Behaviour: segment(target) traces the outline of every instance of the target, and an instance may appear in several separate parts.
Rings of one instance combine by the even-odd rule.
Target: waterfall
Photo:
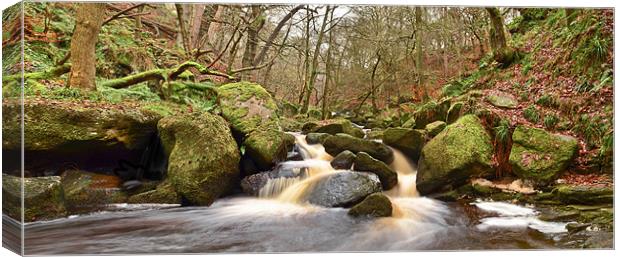
[[[393,188],[386,192],[387,195],[393,197],[418,197],[419,195],[416,188],[416,178],[417,170],[408,158],[400,151],[396,149],[392,148],[394,155],[394,161],[390,164],[390,168],[396,171],[398,175],[398,184]]]

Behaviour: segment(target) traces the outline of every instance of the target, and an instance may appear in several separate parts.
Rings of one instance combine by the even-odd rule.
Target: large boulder
[[[306,142],[309,144],[322,144],[325,140],[326,138],[330,136],[330,134],[324,133],[308,133],[306,136]]]
[[[435,136],[445,129],[445,128],[447,124],[443,121],[436,121],[426,125],[425,130],[427,134],[431,137],[433,137]]]
[[[67,209],[73,213],[90,212],[102,209],[108,204],[125,202],[127,198],[126,194],[121,189],[122,181],[116,176],[107,175],[77,170],[68,170],[63,173],[62,178],[62,185],[64,192],[65,203]]]
[[[356,156],[353,152],[346,150],[333,157],[335,158],[330,162],[331,166],[335,169],[343,169],[347,170],[350,169],[354,162],[356,158]]]
[[[306,195],[306,199],[309,203],[326,207],[345,207],[352,206],[360,202],[368,195],[381,191],[381,185],[376,175],[369,173],[346,171],[343,171],[331,174],[324,177],[313,186],[310,192]]]
[[[348,212],[349,215],[355,217],[388,217],[392,216],[392,206],[391,202],[388,197],[383,194],[379,193],[373,193],[365,198],[364,200],[351,208]]]
[[[384,143],[401,151],[410,158],[416,162],[419,158],[421,150],[425,142],[425,135],[422,131],[413,129],[405,128],[389,128],[384,131],[383,136],[383,143]]]
[[[36,151],[61,149],[66,152],[71,151],[84,151],[85,147],[121,145],[128,149],[143,149],[151,137],[157,130],[157,123],[161,116],[155,112],[129,106],[118,106],[102,104],[78,104],[68,101],[57,101],[49,100],[43,101],[25,100],[23,108],[24,112],[24,150]],[[19,101],[5,100],[3,104],[3,150],[10,150],[21,149],[21,128],[19,123],[21,108]]]
[[[278,162],[282,161],[287,157],[287,153],[292,150],[295,142],[294,136],[269,126],[264,126],[250,133],[245,140],[243,144],[245,147],[245,152],[254,162],[258,170],[267,170],[274,166]]]
[[[386,145],[382,143],[370,140],[366,140],[354,137],[347,134],[337,134],[337,135],[329,137],[325,139],[323,145],[325,148],[326,152],[333,156],[335,156],[343,151],[348,150],[356,154],[360,152],[365,152],[377,159],[389,164],[393,161],[394,157],[393,151]]]
[[[218,98],[219,105],[222,111],[222,115],[231,125],[234,131],[244,135],[248,135],[259,127],[269,123],[279,127],[279,118],[277,114],[277,106],[271,95],[259,84],[248,82],[238,82],[223,85],[217,88]]]
[[[398,184],[398,180],[397,173],[384,163],[381,161],[374,158],[368,154],[364,152],[359,152],[356,156],[354,164],[354,170],[358,171],[369,172],[376,174],[379,178],[381,182],[382,186],[384,190],[388,190],[392,188]]]
[[[135,194],[130,196],[127,200],[128,203],[141,204],[182,204],[182,197],[178,194],[173,186],[168,180],[157,185],[156,188]]]
[[[552,191],[556,196],[562,203],[569,204],[583,204],[587,205],[608,204],[613,204],[613,188],[609,187],[599,186],[573,185],[559,185]]]
[[[509,158],[513,173],[521,178],[532,180],[538,183],[544,184],[550,182],[564,171],[577,154],[578,148],[578,143],[575,138],[568,136],[551,134],[541,129],[522,126],[517,126],[514,131],[512,137],[513,144]]]
[[[67,211],[65,207],[64,193],[61,182],[61,177],[58,176],[23,178],[2,174],[2,196],[3,200],[2,209],[3,213],[17,220],[21,221],[23,210],[24,222],[30,222],[40,220],[53,219],[63,217],[67,215]],[[24,207],[22,210],[22,180],[23,182],[23,193]]]
[[[486,132],[479,119],[473,115],[467,115],[462,117],[454,123],[448,126],[440,133],[423,147],[420,158],[416,181],[417,190],[424,195],[438,191],[447,187],[457,187],[464,184],[470,177],[474,177],[486,176],[492,174],[492,161],[493,149],[490,136]]]
[[[168,180],[178,194],[194,205],[209,205],[217,198],[231,191],[239,177],[239,168],[240,154],[237,145],[225,120],[218,116],[207,113],[201,114],[189,114],[166,117],[158,123],[159,132],[165,152],[169,155]]]
[[[331,119],[329,120],[324,120],[312,123],[312,125],[305,125],[306,133],[324,133],[334,135],[341,133],[347,134],[359,138],[363,138],[365,134],[362,129],[355,126],[349,120],[345,119]]]
[[[517,107],[518,106],[518,102],[516,98],[510,94],[504,92],[493,90],[489,91],[485,99],[491,104],[497,107],[509,109],[513,109]]]

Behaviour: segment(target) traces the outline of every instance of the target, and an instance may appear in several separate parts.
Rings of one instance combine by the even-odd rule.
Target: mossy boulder
[[[464,102],[454,102],[450,107],[447,113],[446,120],[447,123],[450,124],[456,121],[460,117],[462,116],[462,111],[465,104]]]
[[[425,130],[427,134],[431,137],[433,137],[440,133],[448,125],[443,121],[436,121],[426,125]]]
[[[417,162],[418,159],[423,146],[425,142],[425,135],[422,131],[414,129],[404,128],[389,128],[384,131],[383,136],[383,143],[384,143],[401,151],[406,155],[413,160]]]
[[[369,195],[381,191],[381,185],[377,176],[371,173],[346,171],[342,171],[322,177],[311,188],[310,192],[305,196],[305,200],[312,204],[327,207],[347,207],[352,206],[360,202]]]
[[[513,109],[517,107],[518,106],[518,102],[516,98],[510,94],[508,93],[493,90],[489,92],[485,99],[491,104],[497,107],[509,109]]]
[[[348,215],[355,217],[388,217],[392,216],[392,206],[391,202],[388,197],[383,194],[379,193],[373,193],[365,198],[363,201],[359,203],[354,206],[348,211]]]
[[[356,156],[353,152],[346,150],[333,157],[335,158],[330,162],[331,166],[335,169],[350,169],[354,162],[356,158]]]
[[[66,217],[67,213],[65,206],[64,194],[61,182],[61,177],[57,176],[41,177],[23,178],[24,209],[21,208],[22,190],[22,178],[4,174],[2,174],[2,194],[3,202],[2,207],[3,213],[21,222],[22,210],[24,217],[24,221],[28,222]]]
[[[308,133],[306,136],[306,142],[309,144],[322,144],[329,136],[330,138],[330,134],[324,133]]]
[[[274,166],[278,162],[282,161],[287,158],[287,154],[293,147],[296,139],[292,135],[279,130],[279,129],[267,126],[265,127],[260,127],[248,135],[243,144],[245,147],[245,154],[249,156],[259,170],[267,170]]]
[[[364,152],[359,152],[356,156],[354,164],[354,170],[357,171],[370,172],[375,174],[378,176],[384,190],[388,190],[392,188],[398,184],[398,180],[397,173],[393,170],[387,165],[381,161],[374,158],[368,154]]]
[[[173,185],[170,182],[166,181],[159,184],[155,189],[149,190],[132,195],[127,199],[127,203],[142,204],[181,204],[182,200],[181,196],[177,193]]]
[[[373,129],[368,132],[367,131],[366,139],[381,140],[383,140],[384,132],[386,131],[382,130]]]
[[[91,212],[102,209],[108,204],[115,203],[121,203],[126,201],[127,195],[121,189],[121,185],[122,181],[118,177],[109,175],[100,174],[77,170],[68,170],[63,173],[62,178],[62,186],[64,191],[65,205],[68,210],[73,213]]]
[[[370,140],[366,140],[354,137],[347,134],[336,134],[335,136],[331,136],[325,139],[323,144],[325,148],[326,152],[333,156],[335,156],[343,151],[348,150],[356,154],[360,152],[365,152],[373,157],[382,161],[386,163],[390,163],[393,161],[394,157],[393,151],[386,145],[382,143]]]
[[[409,119],[402,123],[401,127],[406,128],[415,128],[416,126],[416,122],[415,117],[414,119],[413,117]]]
[[[279,127],[279,118],[277,114],[278,107],[272,97],[261,85],[255,83],[245,82],[230,83],[223,85],[217,88],[218,98],[218,102],[222,112],[222,116],[230,123],[234,131],[243,135],[248,135],[259,127],[268,124],[274,124],[274,126]]]
[[[353,125],[349,120],[343,119],[331,119],[329,120],[324,120],[314,123],[316,126],[309,125],[306,128],[306,132],[309,133],[313,132],[316,133],[324,133],[334,135],[341,133],[347,134],[359,138],[363,138],[365,135],[363,130]],[[312,126],[312,128],[309,127]]]
[[[423,105],[417,107],[415,112],[413,114],[415,121],[415,129],[424,129],[426,125],[435,121],[440,120],[442,121],[446,119],[447,114],[450,108],[451,101],[448,98],[439,102],[432,101],[428,102]]]
[[[554,195],[563,203],[568,204],[581,204],[590,205],[605,204],[609,204],[613,203],[613,189],[610,187],[595,186],[577,185],[558,185],[553,191]]]
[[[218,116],[207,113],[201,114],[189,114],[166,117],[158,123],[159,132],[164,149],[169,157],[168,180],[177,193],[191,204],[196,205],[209,205],[217,198],[231,191],[239,178],[239,170],[240,154],[237,145],[225,120]]]
[[[470,177],[483,177],[492,174],[492,162],[493,149],[490,136],[486,132],[479,119],[473,115],[467,115],[462,117],[454,123],[448,126],[440,133],[423,147],[418,165],[418,172],[416,176],[416,183],[418,191],[422,194],[425,195],[442,190],[446,188],[454,188],[464,184]]]
[[[84,151],[90,147],[108,147],[119,144],[128,149],[140,149],[145,147],[151,137],[157,130],[157,122],[162,116],[158,113],[133,106],[129,106],[105,104],[79,104],[69,101],[59,101],[47,100],[43,101],[31,100],[24,100],[24,149],[28,151],[59,150],[66,152]],[[3,105],[3,150],[21,150],[21,130],[19,121],[21,108],[18,100],[4,100]]]
[[[575,138],[568,136],[551,134],[541,129],[522,126],[517,126],[514,131],[512,137],[513,144],[509,158],[513,173],[521,178],[533,180],[538,183],[544,184],[550,182],[564,171],[575,157],[578,150],[578,143]]]

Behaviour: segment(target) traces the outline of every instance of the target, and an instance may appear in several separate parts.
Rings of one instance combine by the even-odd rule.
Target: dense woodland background
[[[24,26],[25,95],[48,98],[77,98],[88,101],[169,101],[183,104],[195,109],[211,110],[216,101],[205,88],[232,81],[247,80],[262,84],[277,100],[283,117],[289,117],[291,124],[310,118],[321,119],[343,115],[369,128],[402,126],[414,111],[435,106],[444,99],[468,95],[474,110],[489,109],[500,118],[507,129],[517,124],[527,124],[578,137],[582,143],[576,170],[610,170],[613,144],[613,10],[605,9],[470,8],[458,7],[282,5],[147,4],[120,3],[106,4],[40,3],[25,3]],[[3,95],[10,98],[19,92],[18,84],[20,51],[19,9],[15,7],[3,11],[3,75]],[[519,98],[516,108],[495,108],[483,99],[492,91],[503,91]]]

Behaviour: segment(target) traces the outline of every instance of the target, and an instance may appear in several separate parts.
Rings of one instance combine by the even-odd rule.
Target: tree
[[[309,108],[310,96],[314,88],[315,83],[317,75],[318,59],[320,53],[320,49],[324,36],[328,18],[331,10],[330,6],[327,6],[324,15],[313,54],[312,62],[309,66],[308,77],[305,84],[305,94],[302,107],[301,109],[301,113],[307,113]]]
[[[490,20],[491,24],[489,32],[490,42],[491,47],[493,52],[494,59],[505,67],[509,65],[516,60],[518,55],[515,50],[508,46],[507,41],[508,37],[507,32],[504,28],[504,21],[502,16],[498,8],[492,7],[488,7],[484,9],[486,9],[489,15]]]
[[[72,36],[70,49],[71,53],[70,59],[72,64],[70,72],[68,85],[72,88],[78,88],[86,90],[96,90],[95,80],[96,70],[96,57],[95,50],[99,32],[105,17],[105,3],[80,3],[75,5],[77,5],[75,30]]]

